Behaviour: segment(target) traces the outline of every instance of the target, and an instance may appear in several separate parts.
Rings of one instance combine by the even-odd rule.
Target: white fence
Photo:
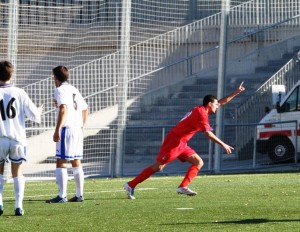
[[[105,110],[114,110],[120,102],[126,102],[125,113],[127,117],[140,110],[139,97],[148,92],[183,80],[193,75],[201,75],[217,68],[220,31],[221,9],[215,6],[216,1],[202,1],[203,4],[208,4],[207,10],[212,10],[215,14],[196,21],[197,15],[191,20],[186,19],[192,9],[190,3],[195,1],[167,1],[132,1],[131,17],[130,38],[121,37],[121,13],[123,9],[120,1],[90,1],[72,1],[59,4],[54,1],[25,1],[20,4],[18,19],[17,31],[9,31],[9,23],[11,4],[1,4],[0,17],[3,26],[0,30],[0,57],[7,57],[7,45],[6,38],[11,32],[17,39],[18,46],[15,81],[17,85],[22,86],[36,104],[45,103],[45,112],[41,128],[53,127],[56,119],[52,102],[54,88],[51,71],[54,66],[63,64],[69,68],[71,73],[70,82],[80,89],[87,101],[92,114]],[[228,34],[228,62],[238,60],[260,48],[283,41],[299,34],[300,1],[296,0],[254,0],[252,1],[232,1],[229,17]],[[108,122],[105,126],[112,128],[111,135],[102,139],[109,140],[114,149],[118,145],[117,134],[119,110],[116,114],[110,114]],[[124,75],[124,70],[121,64],[124,50],[128,50],[129,54],[125,58],[128,65],[128,73],[123,94],[119,88],[121,79]],[[29,135],[39,136],[43,131],[30,131]],[[125,48],[120,47],[125,39],[129,41],[129,46]],[[107,118],[98,118],[98,125]],[[221,6],[221,1],[217,1],[217,6]],[[197,1],[197,6],[201,5],[201,1]],[[154,12],[152,6],[156,6]],[[238,67],[242,69],[248,67]]]
[[[219,13],[185,26],[172,30],[140,43],[130,46],[130,52],[128,74],[128,99],[140,96],[151,90],[175,83],[188,77],[216,68],[218,64],[218,54],[220,22],[221,13]],[[238,59],[260,48],[286,39],[299,34],[300,6],[299,1],[290,1],[283,6],[276,1],[251,1],[231,9],[228,37],[228,62]],[[120,65],[120,52],[117,52],[75,67],[71,69],[71,83],[78,87],[88,101],[91,112],[96,112],[104,108],[117,104],[119,78],[123,75]],[[47,114],[44,121],[47,125],[54,121],[52,102],[46,100],[52,98],[53,88],[52,77],[24,87],[35,102],[44,102]],[[272,2],[272,8],[268,9],[270,16],[265,24],[258,24],[257,18],[265,17],[265,10]],[[287,10],[289,18],[282,21],[282,17]],[[260,40],[252,40],[253,36]],[[236,19],[246,19],[247,24],[242,20]],[[256,29],[248,31],[249,27]]]

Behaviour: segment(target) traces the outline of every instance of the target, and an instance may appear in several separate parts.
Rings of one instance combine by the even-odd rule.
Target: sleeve
[[[54,96],[56,101],[57,101],[57,106],[60,106],[62,104],[67,104],[66,91],[60,91],[60,89],[56,88],[54,92]]]
[[[81,109],[84,110],[86,110],[88,107],[88,105],[79,91],[78,90],[78,94],[80,101]]]
[[[199,114],[199,124],[202,131],[213,131],[213,129],[210,125],[208,115],[203,113],[203,112],[200,111]]]

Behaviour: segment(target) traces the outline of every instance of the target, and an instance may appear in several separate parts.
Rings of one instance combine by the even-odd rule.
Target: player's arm
[[[83,123],[83,127],[85,125],[88,115],[88,109],[84,109],[86,110],[82,110],[82,115]]]
[[[33,121],[37,123],[40,123],[41,121],[41,114],[42,114],[44,109],[44,105],[42,104],[38,107],[34,104],[25,91],[23,91],[22,97],[25,107],[24,106],[24,111],[26,118],[25,120],[29,120]]]
[[[231,151],[235,149],[234,148],[228,145],[218,138],[213,132],[209,131],[205,131],[204,133],[206,137],[210,139],[216,143],[217,143],[222,146],[222,148],[227,152],[225,153],[230,154],[233,152]]]
[[[63,104],[62,103],[59,107],[58,118],[57,117],[57,122],[55,130],[53,137],[53,141],[56,142],[58,142],[60,139],[60,131],[62,127],[64,121],[65,121],[67,114],[67,105]]]
[[[243,83],[245,82],[242,82],[238,88],[229,95],[219,100],[218,101],[218,102],[221,106],[226,104],[230,101],[240,93],[246,89],[243,87]]]
[[[43,113],[44,109],[44,104],[42,104],[38,107],[38,111],[40,115]]]

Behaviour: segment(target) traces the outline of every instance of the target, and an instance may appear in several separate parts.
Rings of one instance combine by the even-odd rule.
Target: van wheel
[[[287,138],[283,137],[278,137],[270,140],[269,145],[269,149],[268,154],[270,159],[274,162],[279,163],[284,162],[288,162],[292,161],[295,153],[294,147],[292,143]]]

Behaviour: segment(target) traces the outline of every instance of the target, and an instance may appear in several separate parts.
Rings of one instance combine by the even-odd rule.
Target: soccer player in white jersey
[[[43,104],[38,108],[34,105],[25,91],[14,86],[11,81],[14,68],[10,62],[6,61],[0,61],[0,140],[0,215],[3,214],[3,189],[4,179],[3,177],[5,162],[11,161],[11,171],[14,185],[15,203],[15,216],[21,216],[24,214],[23,205],[23,201],[25,186],[25,179],[22,173],[21,165],[23,161],[26,161],[26,143],[25,120],[27,118],[38,123],[41,121],[41,114],[43,110]]]
[[[58,188],[58,196],[46,201],[46,203],[64,203],[68,201],[71,202],[80,202],[84,201],[83,193],[84,185],[84,174],[81,162],[83,155],[83,134],[82,129],[86,121],[88,114],[88,106],[78,89],[68,83],[69,72],[67,68],[63,66],[56,66],[53,70],[55,84],[56,88],[54,94],[54,100],[58,115],[55,131],[53,137],[53,141],[56,142],[56,181]],[[71,162],[74,177],[76,185],[76,195],[67,201],[67,180],[68,182],[67,165],[68,160]]]

